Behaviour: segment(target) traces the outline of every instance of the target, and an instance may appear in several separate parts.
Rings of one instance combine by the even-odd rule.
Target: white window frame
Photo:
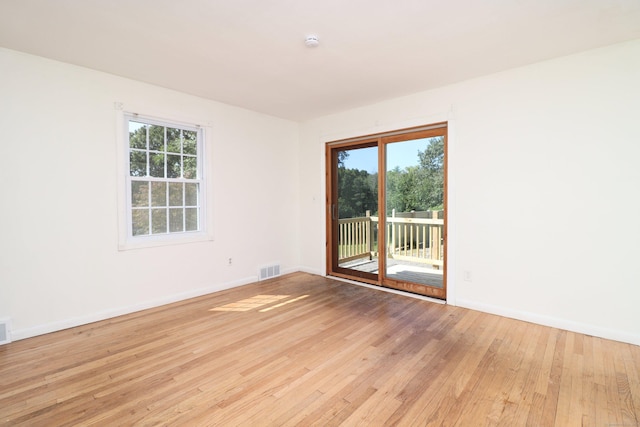
[[[209,193],[208,172],[210,165],[207,154],[207,137],[210,133],[210,127],[183,120],[179,120],[151,115],[144,115],[133,112],[123,111],[122,104],[116,103],[117,116],[118,152],[119,161],[118,174],[119,189],[118,193],[119,205],[119,233],[118,246],[119,250],[124,250],[213,240],[212,231],[212,222],[210,205],[211,197]],[[198,179],[191,181],[199,183],[199,230],[195,231],[169,232],[165,233],[133,236],[132,210],[130,164],[129,125],[130,120],[147,124],[198,131],[197,156]],[[166,178],[162,179],[150,178],[149,181],[173,182],[173,179]]]

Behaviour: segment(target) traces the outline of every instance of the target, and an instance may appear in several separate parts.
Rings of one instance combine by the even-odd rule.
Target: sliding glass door
[[[423,128],[394,132],[366,138],[327,143],[327,270],[328,274],[364,281],[373,284],[444,299],[446,295],[446,123]]]
[[[332,176],[332,201],[329,208],[329,219],[334,247],[331,254],[331,268],[337,272],[376,282],[378,281],[377,248],[377,224],[372,221],[373,216],[378,210],[378,144],[360,144],[334,147],[331,152]]]
[[[385,272],[383,282],[392,287],[405,290],[444,298],[444,135],[430,136],[431,132],[423,132],[384,138],[385,162],[385,190],[384,194],[386,230]]]

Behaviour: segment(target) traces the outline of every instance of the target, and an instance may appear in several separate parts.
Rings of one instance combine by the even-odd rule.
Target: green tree
[[[422,211],[438,209],[443,207],[444,161],[444,141],[442,137],[430,139],[429,145],[422,151],[418,151],[418,165],[407,167],[401,170],[399,166],[387,172],[386,181],[387,189],[386,193],[387,201],[386,214],[390,215],[394,208],[397,212]]]
[[[344,167],[344,163],[347,158],[348,160],[349,154],[349,152],[347,151],[338,151],[337,156],[338,154],[338,159],[337,163],[339,168],[342,167]]]
[[[421,169],[424,174],[421,190],[427,210],[441,209],[444,204],[444,137],[431,138],[429,144],[424,151],[419,152],[418,155]]]
[[[377,179],[374,184],[370,174],[366,170],[348,169],[344,167],[338,167],[338,198],[339,218],[349,218],[365,216],[366,211],[369,210],[373,213],[377,211]]]
[[[398,212],[437,210],[443,208],[444,196],[444,137],[437,137],[428,139],[428,144],[423,151],[418,151],[417,165],[401,169],[397,167],[387,172],[386,179],[386,195],[387,199],[386,214],[390,215],[393,208]],[[339,218],[348,218],[364,216],[366,211],[370,210],[373,215],[377,214],[378,174],[370,174],[365,170],[349,169],[344,166],[348,151],[338,152],[338,194]]]

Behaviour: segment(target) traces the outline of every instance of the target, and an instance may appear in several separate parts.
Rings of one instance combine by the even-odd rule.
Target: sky
[[[394,169],[397,165],[401,170],[408,166],[418,165],[418,151],[423,151],[428,145],[429,139],[419,139],[396,143],[388,144],[387,161],[388,170]],[[365,170],[370,173],[377,173],[377,147],[369,147],[362,149],[348,150],[349,156],[345,162],[345,167],[351,169]]]

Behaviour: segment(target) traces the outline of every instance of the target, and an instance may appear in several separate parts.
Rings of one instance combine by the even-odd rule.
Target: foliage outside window
[[[201,132],[199,128],[146,120],[133,116],[128,118],[128,174],[127,181],[130,222],[129,235],[135,237],[165,235],[202,231],[202,155]]]
[[[425,138],[426,148],[417,152],[418,160],[417,165],[403,168],[397,167],[387,173],[387,196],[389,197],[386,214],[390,215],[392,205],[398,212],[423,211],[437,211],[443,209],[444,203],[444,137]]]
[[[403,168],[396,167],[386,173],[387,188],[386,195],[388,199],[386,215],[391,215],[391,206],[395,207],[398,212],[423,211],[435,211],[443,209],[444,203],[444,137],[439,136],[424,139],[425,148],[417,152],[417,165]],[[370,173],[365,170],[349,167],[349,150],[338,152],[338,196],[339,218],[348,218],[363,217],[368,209],[374,217],[378,215],[378,173]]]

